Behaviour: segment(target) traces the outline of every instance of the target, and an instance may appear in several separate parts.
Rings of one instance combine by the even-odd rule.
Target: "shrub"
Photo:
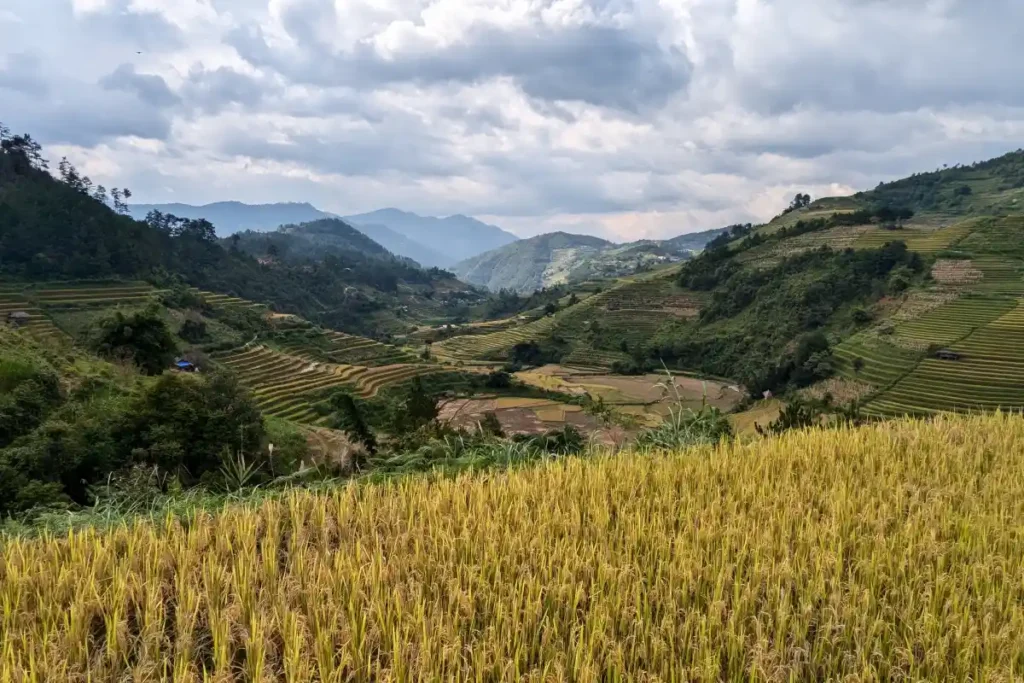
[[[144,373],[152,375],[159,374],[170,365],[177,350],[175,342],[157,307],[152,306],[143,310],[128,314],[118,311],[111,316],[99,322],[95,335],[94,346],[97,352],[108,358],[118,360],[132,360]]]
[[[208,334],[207,325],[204,319],[195,311],[190,311],[187,315],[178,332],[179,337],[192,344],[198,344],[208,340]]]
[[[135,435],[134,460],[156,465],[168,472],[174,473],[187,485],[195,484],[205,475],[217,472],[223,463],[222,455],[226,449],[231,454],[243,453],[248,457],[261,457],[264,434],[263,419],[252,397],[244,391],[231,375],[219,373],[201,376],[169,373],[162,376],[139,400],[130,417],[131,428]]]
[[[733,433],[732,427],[726,415],[716,408],[705,404],[698,411],[673,407],[668,417],[659,426],[641,431],[636,438],[636,445],[641,448],[650,448],[660,450],[666,450],[684,448],[700,444],[712,444],[731,437]]]

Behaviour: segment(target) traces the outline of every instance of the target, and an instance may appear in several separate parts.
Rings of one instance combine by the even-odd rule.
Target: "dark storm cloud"
[[[42,61],[38,55],[27,53],[15,53],[7,56],[5,63],[0,63],[0,89],[6,89],[34,96],[44,95],[49,87],[42,73]]]
[[[656,211],[748,220],[753,209],[770,216],[796,188],[862,187],[917,171],[999,155],[1024,141],[1024,0],[614,0],[495,2],[428,0],[0,0],[0,119],[49,143],[76,145],[110,157],[157,200],[223,193],[274,202],[273,192],[335,203],[323,208],[349,213],[398,203],[409,209],[514,216],[586,215],[597,226],[603,214]],[[136,145],[117,141],[126,135],[164,141],[164,145]],[[253,162],[240,172],[239,157]]]
[[[265,96],[276,90],[274,86],[227,67],[219,67],[210,71],[198,64],[189,72],[187,80],[182,89],[182,93],[189,103],[200,107],[207,112],[218,112],[231,105],[239,105],[245,108],[254,109],[260,105]]]
[[[555,28],[544,26],[518,31],[487,27],[473,29],[460,41],[448,47],[428,50],[413,49],[385,59],[369,42],[360,42],[350,51],[337,53],[318,41],[315,28],[333,13],[326,5],[306,3],[284,16],[284,25],[299,48],[287,56],[270,48],[261,29],[255,25],[233,33],[230,40],[241,56],[255,65],[274,69],[294,81],[329,86],[376,88],[395,83],[410,83],[422,86],[453,82],[472,84],[503,77],[512,78],[528,96],[547,101],[578,101],[635,112],[664,103],[688,85],[693,67],[681,49],[661,46],[649,36],[630,29],[595,25],[584,25]]]
[[[89,148],[116,137],[127,136],[164,140],[170,134],[170,118],[148,106],[141,104],[136,97],[123,92],[91,92],[84,89],[66,90],[63,95],[66,99],[55,101],[39,98],[22,98],[12,105],[5,105],[4,120],[13,130],[28,132],[46,144],[70,144]]]
[[[134,66],[129,64],[121,64],[117,69],[100,80],[100,85],[109,90],[119,90],[134,93],[143,103],[157,107],[167,107],[178,103],[181,99],[171,91],[162,77],[150,74],[141,74],[136,71]]]

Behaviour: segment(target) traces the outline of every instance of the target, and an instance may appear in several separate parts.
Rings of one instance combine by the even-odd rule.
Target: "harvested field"
[[[474,429],[487,413],[494,412],[506,434],[540,434],[572,424],[585,433],[607,442],[605,433],[608,429],[600,420],[583,412],[582,407],[544,399],[537,399],[477,397],[466,399],[458,399],[446,402],[441,407],[439,419],[457,428]]]
[[[983,272],[974,267],[972,260],[962,259],[939,259],[934,264],[931,273],[934,280],[940,284],[956,286],[975,283],[981,281],[983,277]]]
[[[832,377],[800,391],[800,395],[806,398],[821,400],[830,395],[837,404],[848,404],[861,399],[875,391],[875,387],[869,384],[840,377]]]
[[[759,402],[749,410],[730,416],[734,431],[741,435],[755,435],[757,426],[764,428],[778,418],[783,404],[779,399],[770,399]]]
[[[669,407],[676,404],[676,394],[666,386],[668,379],[664,374],[650,374],[636,377],[583,372],[563,366],[549,365],[534,370],[517,373],[516,377],[526,383],[543,389],[576,395],[589,394],[595,398],[600,398],[607,404],[624,413],[638,415],[665,415]],[[706,393],[707,403],[724,411],[731,411],[743,396],[740,390],[720,382],[708,381],[682,376],[674,376],[674,383],[685,407],[700,408]],[[640,410],[621,410],[631,406]]]
[[[933,289],[931,290],[915,290],[906,295],[902,303],[891,317],[894,321],[906,321],[915,319],[943,305],[956,301],[961,295],[958,291],[947,289]]]

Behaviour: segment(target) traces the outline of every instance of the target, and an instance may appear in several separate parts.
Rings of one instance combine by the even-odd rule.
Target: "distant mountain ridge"
[[[712,230],[699,233],[684,235],[666,241],[644,240],[622,244],[616,244],[597,237],[559,232],[545,234],[513,243],[455,264],[451,269],[462,281],[497,291],[508,289],[521,293],[529,293],[546,287],[577,282],[591,278],[624,276],[658,265],[686,259],[723,231]]]
[[[140,221],[152,210],[156,210],[183,218],[195,219],[204,218],[210,221],[215,227],[218,237],[225,237],[244,230],[263,231],[274,230],[283,224],[295,224],[333,217],[333,215],[319,210],[308,203],[278,203],[253,205],[235,201],[225,201],[202,205],[192,205],[180,203],[160,204],[137,204],[129,205],[129,214]]]
[[[357,228],[370,230],[372,226],[384,226],[422,245],[437,254],[440,259],[439,265],[450,266],[460,261],[518,241],[516,236],[500,228],[463,215],[455,215],[444,218],[426,217],[392,208],[388,208],[368,213],[342,217]]]
[[[500,228],[463,215],[456,215],[443,218],[427,217],[392,208],[345,217],[320,210],[308,203],[281,203],[253,205],[235,201],[226,201],[202,205],[192,205],[180,203],[160,204],[135,204],[129,206],[130,215],[141,221],[152,209],[190,219],[206,218],[215,226],[218,236],[223,238],[244,231],[266,232],[275,230],[283,225],[295,225],[319,220],[340,218],[394,254],[411,259],[425,267],[448,267],[457,262],[516,241],[517,237]]]
[[[238,247],[256,256],[266,256],[270,246],[274,245],[278,254],[282,257],[297,257],[318,260],[326,254],[325,250],[335,251],[339,250],[357,253],[367,257],[378,259],[393,259],[400,258],[365,234],[337,218],[325,218],[303,223],[284,225],[273,231],[244,231],[238,234]]]

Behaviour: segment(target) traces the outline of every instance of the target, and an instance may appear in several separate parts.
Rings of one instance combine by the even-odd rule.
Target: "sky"
[[[662,237],[773,217],[797,191],[817,197],[846,194],[919,171],[989,158],[1021,147],[1024,140],[1024,3],[1020,0],[4,0],[0,5],[0,121],[39,140],[51,161],[66,156],[98,184],[131,188],[136,202],[303,201],[342,215],[392,206],[427,215],[469,214],[526,236],[557,230],[594,234],[618,241]]]

